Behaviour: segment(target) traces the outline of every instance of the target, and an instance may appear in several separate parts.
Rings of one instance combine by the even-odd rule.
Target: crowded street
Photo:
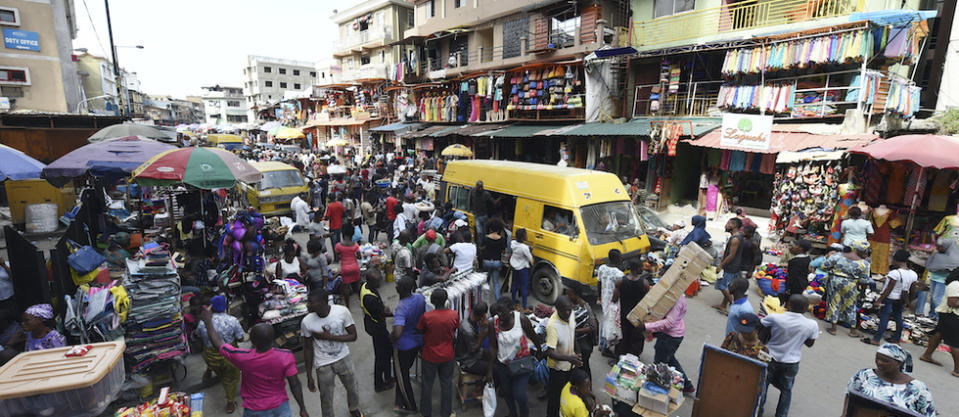
[[[0,0],[3,51],[0,55],[0,417],[452,417],[796,417],[959,417],[959,255],[959,83],[959,19],[955,1],[772,0],[739,2],[704,0],[408,0],[169,2],[154,8],[135,1]]]

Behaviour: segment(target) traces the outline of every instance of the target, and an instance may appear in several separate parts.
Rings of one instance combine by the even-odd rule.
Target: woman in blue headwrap
[[[932,395],[927,386],[922,382],[909,375],[912,370],[912,358],[910,353],[899,346],[894,344],[887,343],[879,347],[875,356],[876,369],[869,368],[858,371],[850,380],[847,386],[849,391],[854,392],[913,411],[921,415],[931,417],[936,416]]]
[[[691,222],[694,228],[685,238],[681,243],[680,246],[685,246],[691,242],[695,242],[701,247],[705,247],[710,242],[711,236],[706,230],[706,217],[698,215],[692,217]]]

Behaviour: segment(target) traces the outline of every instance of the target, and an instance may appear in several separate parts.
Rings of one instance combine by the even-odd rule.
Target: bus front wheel
[[[553,268],[547,266],[543,266],[535,270],[530,283],[532,294],[541,302],[550,305],[554,303],[560,294],[563,287],[561,279]]]

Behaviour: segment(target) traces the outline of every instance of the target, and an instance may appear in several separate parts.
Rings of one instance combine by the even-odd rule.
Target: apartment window
[[[30,77],[28,68],[16,67],[0,67],[0,84],[9,85],[30,85]]]
[[[240,101],[228,101],[227,104],[227,106],[232,107],[238,107],[241,105]]]
[[[301,84],[297,83],[294,84],[294,89],[296,90],[300,90],[301,88]]]
[[[325,79],[325,72],[321,72],[321,78]],[[314,72],[314,76],[315,78],[315,74]]]
[[[20,26],[20,19],[18,9],[14,8],[4,7],[0,7],[0,25],[15,26]]]
[[[366,65],[371,63],[371,59],[369,55],[363,55],[360,57],[360,61],[361,65]]]
[[[407,13],[407,19],[408,27],[412,28],[413,27],[415,26],[415,13],[411,11],[410,11],[408,12]]]
[[[272,72],[272,68],[268,66],[265,66],[264,68],[264,72],[266,73],[270,73]]]
[[[672,15],[678,13],[695,9],[695,0],[655,0],[654,5],[654,18]]]
[[[425,6],[426,10],[425,11],[426,18],[435,17],[435,1],[433,0],[428,0]]]
[[[550,24],[550,42],[557,48],[564,48],[574,46],[580,22],[580,16],[576,15],[572,12],[561,15],[552,17]]]
[[[458,8],[462,7],[465,0],[453,0],[454,8]]]
[[[457,62],[453,60],[457,58],[459,66],[467,66],[468,64],[469,47],[468,40],[468,35],[464,34],[449,41],[450,58],[448,61],[450,67],[455,67]]]
[[[317,72],[313,71],[312,72],[311,70],[310,75],[312,78],[316,78],[317,76]]]
[[[369,29],[369,23],[371,23],[367,20],[364,20],[359,22],[359,30],[361,31],[365,31]]]
[[[294,69],[293,71],[293,75],[295,76],[299,76],[300,74],[300,70],[298,70]]]
[[[273,82],[271,81],[265,81],[265,87],[273,87]]]
[[[287,83],[285,82],[280,82],[280,88],[285,88],[283,89],[287,88]]]
[[[286,70],[285,68],[279,68],[279,74],[284,75],[285,75],[287,71]]]
[[[11,98],[18,98],[24,96],[23,88],[19,86],[0,86],[0,95]]]
[[[504,59],[520,56],[522,49],[521,40],[529,31],[529,20],[528,16],[521,16],[505,21],[503,25],[503,50],[502,54]]]

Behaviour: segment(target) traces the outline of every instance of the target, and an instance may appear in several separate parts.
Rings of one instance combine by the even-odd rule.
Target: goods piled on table
[[[777,295],[785,292],[785,282],[787,271],[786,266],[778,266],[772,262],[767,264],[760,266],[754,274],[757,284],[758,289],[762,295]]]
[[[605,390],[614,401],[625,403],[634,407],[633,412],[642,415],[664,415],[678,408],[682,403],[683,378],[681,373],[664,363],[650,364],[643,364],[635,355],[627,354],[620,357],[619,361],[605,377]]]
[[[131,300],[131,305],[125,325],[126,331],[126,357],[133,373],[144,373],[153,365],[161,361],[177,358],[185,354],[188,350],[182,328],[179,278],[168,251],[156,247],[144,252],[143,259],[127,260],[127,270],[125,280],[126,288]]]
[[[180,392],[169,392],[169,388],[163,388],[158,398],[134,407],[123,407],[116,411],[114,417],[202,417],[203,401],[204,397],[203,393],[188,394]]]

